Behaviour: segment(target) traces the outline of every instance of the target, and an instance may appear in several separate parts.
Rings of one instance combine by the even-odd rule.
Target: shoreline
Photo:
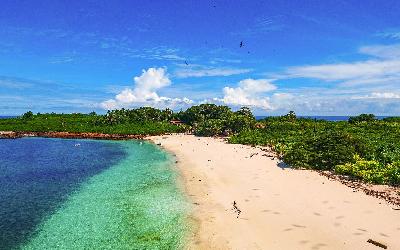
[[[188,222],[193,228],[187,236],[187,249],[262,249],[266,248],[279,249],[373,249],[368,240],[379,242],[391,248],[400,248],[400,223],[393,223],[400,220],[399,202],[400,193],[398,187],[389,187],[382,185],[371,185],[323,172],[312,170],[297,170],[289,168],[264,148],[238,144],[229,144],[222,139],[181,134],[167,134],[155,136],[90,133],[50,132],[8,132],[0,131],[0,138],[43,137],[51,138],[117,140],[142,139],[151,141],[172,154],[176,159],[179,186],[192,204],[193,211],[188,217]],[[341,215],[334,216],[336,209]],[[393,196],[386,195],[391,190]]]
[[[187,249],[377,249],[368,240],[376,241],[385,245],[390,249],[400,248],[400,222],[400,212],[387,202],[350,187],[312,170],[296,170],[288,168],[272,157],[265,157],[265,152],[259,148],[236,144],[228,144],[220,139],[179,134],[174,135],[154,136],[147,138],[175,155],[177,159],[177,167],[184,185],[184,189],[193,207],[190,217],[197,225],[189,238]]]
[[[145,135],[121,134],[108,134],[92,132],[36,132],[14,131],[0,131],[0,139],[14,139],[26,137],[40,137],[49,138],[72,139],[86,139],[109,140],[117,140],[138,139],[143,139],[147,136]]]
[[[105,140],[148,140],[153,141],[152,137],[156,138],[161,136],[174,135],[169,133],[161,135],[146,135],[124,134],[109,134],[93,132],[63,132],[65,131],[57,132],[53,131],[47,132],[12,131],[0,131],[0,139],[16,139],[26,137],[60,138],[61,139],[82,139]],[[359,180],[327,171],[316,170],[312,170],[329,179],[337,181],[351,188],[355,191],[361,191],[368,195],[381,199],[395,206],[400,206],[400,187],[384,185],[376,185],[363,182]],[[261,149],[267,153],[263,155],[274,159],[279,157],[275,155],[277,154],[266,147],[257,146],[256,148],[263,148]],[[175,152],[168,150],[173,154],[175,155]],[[184,134],[182,133],[178,133],[175,135]]]

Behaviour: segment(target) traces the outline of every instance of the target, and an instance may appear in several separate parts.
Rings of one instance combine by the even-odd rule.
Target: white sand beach
[[[358,192],[336,181],[330,180],[314,171],[290,169],[280,165],[278,160],[264,156],[265,152],[258,148],[240,145],[228,144],[221,139],[207,138],[179,134],[154,137],[149,138],[156,143],[161,143],[162,147],[176,154],[185,189],[193,205],[193,216],[198,226],[188,247],[190,249],[383,249],[368,242],[369,238],[385,245],[390,249],[400,249],[400,212],[383,200]],[[238,217],[238,211],[233,208],[234,201],[241,212]]]

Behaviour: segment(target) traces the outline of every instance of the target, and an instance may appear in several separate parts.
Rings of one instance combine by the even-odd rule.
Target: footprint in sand
[[[381,236],[385,237],[389,237],[389,236],[383,233],[380,233]]]
[[[280,212],[273,212],[273,214],[278,215],[280,215]]]
[[[291,231],[294,229],[292,228],[287,228],[283,230],[284,232]]]
[[[337,227],[341,226],[341,223],[336,223],[338,222],[334,223],[334,226]]]
[[[322,247],[326,247],[327,245],[323,243],[320,243],[313,245],[311,249],[314,250],[318,250],[322,248]]]
[[[321,214],[316,212],[312,213],[316,216],[321,216]]]
[[[265,209],[267,210],[262,210],[263,213],[267,213],[271,211],[272,210]]]
[[[346,217],[343,216],[339,216],[335,217],[335,219],[342,219]]]
[[[303,240],[298,242],[302,245],[308,244],[306,243],[310,242],[307,240]]]
[[[296,224],[292,224],[292,226],[299,228],[306,228],[306,226]]]

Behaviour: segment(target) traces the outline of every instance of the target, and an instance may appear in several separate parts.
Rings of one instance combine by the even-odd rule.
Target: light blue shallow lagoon
[[[184,246],[186,237],[190,229],[187,218],[189,206],[177,183],[177,176],[174,170],[174,157],[153,144],[143,141],[107,141],[24,138],[13,140],[0,140],[0,249],[178,249]]]

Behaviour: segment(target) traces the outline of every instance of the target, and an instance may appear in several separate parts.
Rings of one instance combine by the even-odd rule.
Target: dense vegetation
[[[194,134],[200,136],[230,135],[233,134],[238,133],[244,130],[253,128],[256,121],[249,108],[244,107],[235,112],[231,111],[230,107],[224,106],[219,106],[212,104],[203,104],[198,106],[193,106],[185,111],[177,113],[177,117],[192,127]]]
[[[149,108],[138,108],[140,109],[128,110],[123,109],[108,112],[104,115],[97,115],[96,113],[84,114],[35,114],[28,112],[20,117],[11,119],[0,119],[0,131],[28,131],[37,132],[35,131],[46,132],[53,131],[58,132],[62,131],[73,132],[93,132],[111,134],[126,134],[149,135],[153,135],[165,133],[182,132],[186,129],[181,126],[172,125],[169,122],[172,111],[168,110],[161,111],[157,109]]]
[[[108,111],[105,115],[99,115],[93,112],[89,114],[82,114],[78,113],[70,114],[58,114],[54,113],[46,114],[33,114],[30,110],[18,118],[4,119],[0,119],[0,131],[30,131],[34,132],[38,131],[43,132],[53,131],[57,132],[61,131],[76,132],[95,132],[113,134],[141,134],[148,135],[177,132],[183,132],[191,130],[197,135],[202,136],[208,136],[237,133],[245,129],[251,128],[256,121],[249,108],[242,108],[234,113],[228,106],[219,106],[212,104],[203,104],[198,106],[193,106],[185,111],[175,112],[169,109],[161,110],[149,107],[143,107],[135,109],[124,109]],[[171,120],[182,120],[185,124],[176,125],[171,124]]]
[[[330,170],[340,174],[346,175],[369,182],[380,184],[400,185],[400,123],[398,119],[392,118],[378,120],[372,115],[363,115],[352,117],[347,121],[334,122],[328,121],[297,118],[293,112],[285,116],[268,118],[259,121],[261,125],[254,129],[245,130],[233,136],[228,140],[232,143],[239,143],[257,145],[267,145],[273,148],[283,159],[287,163],[295,167],[323,170]]]
[[[104,115],[98,115],[94,113],[86,114],[35,114],[28,112],[18,118],[0,120],[0,130],[25,131],[59,131],[82,132],[96,132],[118,134],[157,134],[190,131],[199,136],[229,136],[229,142],[234,143],[269,146],[276,151],[284,161],[294,167],[332,171],[373,183],[383,184],[400,185],[400,118],[394,117],[378,120],[374,115],[368,114],[352,117],[347,121],[336,122],[299,118],[292,111],[282,117],[270,117],[257,121],[249,109],[245,107],[233,112],[228,106],[219,106],[212,104],[195,105],[185,111],[175,112],[169,109],[162,110],[146,107],[135,109],[125,109],[109,111]],[[169,122],[176,119],[183,121],[185,125],[174,125]]]

